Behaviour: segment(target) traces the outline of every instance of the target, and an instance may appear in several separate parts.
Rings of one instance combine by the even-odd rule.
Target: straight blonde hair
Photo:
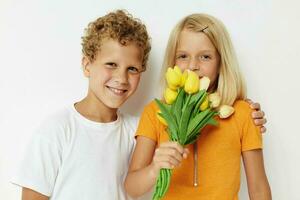
[[[205,33],[213,44],[220,56],[219,73],[216,83],[217,83],[215,90],[213,92],[218,92],[221,97],[221,103],[223,104],[232,105],[237,100],[246,98],[246,85],[239,68],[238,63],[234,49],[229,35],[225,27],[221,21],[209,15],[205,14],[191,14],[182,19],[174,28],[171,33],[169,39],[166,49],[161,74],[161,81],[164,86],[163,88],[166,88],[165,74],[168,67],[173,67],[175,64],[175,56],[180,34],[184,29],[195,32],[200,32]]]

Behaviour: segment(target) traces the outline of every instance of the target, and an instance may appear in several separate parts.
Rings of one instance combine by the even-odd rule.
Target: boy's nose
[[[114,79],[120,83],[121,84],[127,84],[128,82],[128,75],[126,70],[124,70],[118,69],[120,70],[116,70],[114,75]]]

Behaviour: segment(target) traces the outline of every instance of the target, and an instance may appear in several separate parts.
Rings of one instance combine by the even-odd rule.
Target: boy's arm
[[[49,200],[49,197],[46,196],[35,191],[28,188],[23,187],[22,190],[22,200]]]
[[[272,200],[270,187],[268,182],[264,167],[263,158],[263,154],[261,149],[257,149],[255,150],[251,150],[242,152],[244,166],[247,179],[248,191],[250,199],[251,200]]]

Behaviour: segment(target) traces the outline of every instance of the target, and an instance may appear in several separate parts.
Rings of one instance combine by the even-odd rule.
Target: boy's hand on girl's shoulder
[[[168,169],[172,169],[179,166],[181,164],[182,160],[187,158],[189,151],[187,148],[183,148],[181,145],[176,142],[167,142],[163,143],[155,150],[153,158],[151,165],[154,173],[156,177],[159,173],[160,169],[164,168]]]
[[[251,109],[253,110],[252,115],[251,115],[253,119],[256,126],[260,126],[260,129],[261,133],[265,133],[266,131],[266,127],[264,126],[267,122],[267,118],[266,120],[264,111],[261,110],[261,107],[259,103],[255,102],[254,102],[250,99],[246,99],[246,100],[250,105]]]

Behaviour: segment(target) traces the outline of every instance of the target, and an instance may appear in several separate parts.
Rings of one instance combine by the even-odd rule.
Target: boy
[[[119,113],[118,109],[135,91],[139,83],[141,74],[146,68],[150,46],[149,37],[145,26],[139,21],[123,11],[119,10],[101,17],[89,24],[82,39],[83,52],[82,65],[84,74],[89,80],[87,95],[84,99],[48,118],[40,127],[35,134],[25,157],[19,173],[13,182],[22,187],[22,200],[92,200],[101,199],[105,200],[128,199],[123,187],[123,182],[127,172],[129,159],[134,146],[134,135],[137,123],[137,119],[133,117]]]

